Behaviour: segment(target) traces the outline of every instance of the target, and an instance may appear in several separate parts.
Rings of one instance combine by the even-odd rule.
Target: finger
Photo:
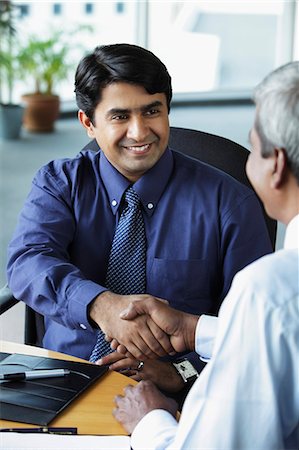
[[[117,405],[118,404],[120,400],[124,398],[122,395],[117,395],[114,397],[114,401]]]
[[[151,335],[152,342],[147,338],[147,342],[140,337],[136,338],[134,342],[130,342],[126,343],[126,347],[128,348],[130,353],[135,359],[140,360],[153,359],[157,359],[158,357],[166,355],[165,351],[159,345],[159,349],[153,350],[157,344],[155,338]]]
[[[122,373],[121,374],[131,378],[132,376],[136,374],[136,370],[126,369],[118,371],[118,373]]]
[[[154,336],[159,343],[161,348],[165,353],[166,354],[174,355],[176,352],[173,347],[170,341],[170,337],[157,325],[156,324],[152,319],[148,318],[147,323],[148,326]]]
[[[123,370],[132,370],[129,368],[133,368],[133,370],[137,367],[138,363],[139,362],[135,359],[128,358],[124,358],[120,360],[111,364],[109,367],[110,370],[120,371]]]
[[[122,414],[118,406],[112,410],[112,414],[117,421],[122,422]]]
[[[151,359],[156,358],[157,358],[157,355],[153,354],[151,350],[142,339],[139,336],[135,338],[135,341],[130,341],[125,343],[126,347],[129,351],[129,353],[134,359],[141,360],[151,358]]]
[[[123,359],[125,356],[122,354],[115,352],[114,352],[102,357],[101,359],[96,362],[96,364],[101,365],[108,365],[112,364],[117,361]]]
[[[127,344],[126,345],[133,357],[138,360],[152,359],[156,359],[161,356],[165,355],[164,349],[163,351],[153,351],[156,342],[155,338],[151,335],[153,340],[152,339],[152,344],[150,340],[151,339],[147,339],[147,342],[141,338],[136,339],[134,343],[132,342],[131,342]]]
[[[116,339],[112,339],[110,342],[110,346],[112,350],[117,350],[118,346],[120,345],[118,341]]]
[[[117,338],[119,342],[127,348],[134,358],[141,360],[149,358],[150,359],[155,359],[160,356],[164,356],[167,354],[163,348],[152,333],[147,324],[148,317],[144,315],[137,318],[136,321],[126,324],[124,322]]]
[[[131,376],[130,374],[130,378],[135,381],[138,381],[139,382],[143,380],[143,375],[139,372],[134,372]]]
[[[114,339],[108,335],[105,334],[104,337],[106,342],[110,342]]]
[[[127,353],[127,349],[124,345],[120,344],[119,344],[116,349],[117,352],[125,355]]]
[[[117,407],[112,410],[112,414],[117,420],[118,416],[118,414],[119,410],[118,407]]]
[[[137,324],[136,322],[128,335],[128,338],[126,334],[124,339],[120,339],[124,345],[135,359],[141,360],[146,359],[155,359],[160,356],[164,356],[166,354],[165,352],[151,332],[146,323],[146,318],[143,319],[139,318]]]
[[[133,355],[129,352],[125,346],[121,345],[119,345],[116,350],[119,354],[120,353],[125,356],[129,358],[133,358]]]
[[[130,385],[125,386],[124,391],[125,395],[124,395],[125,397],[131,394],[131,393],[137,388],[133,386],[129,384]]]
[[[138,340],[138,342],[134,341],[139,348],[147,357],[152,359],[160,356],[164,356],[169,353],[165,350],[163,346],[166,346],[169,351],[173,351],[172,346],[169,341],[169,337],[147,316],[138,318],[138,328],[141,339]],[[163,345],[159,342],[162,341]],[[143,359],[141,357],[137,359]],[[144,346],[145,343],[146,349]],[[130,348],[127,349],[130,351]]]

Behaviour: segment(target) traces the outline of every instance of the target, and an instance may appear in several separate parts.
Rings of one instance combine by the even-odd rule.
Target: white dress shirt
[[[298,250],[299,228],[299,214],[287,226],[284,248],[253,263],[238,273],[233,280],[232,286],[220,310],[217,327],[218,329],[211,359],[192,388],[185,402],[179,423],[165,410],[155,410],[147,414],[137,425],[132,435],[131,443],[133,450],[168,449],[193,450],[198,449],[231,450],[240,449],[257,450],[290,449],[294,450],[299,448],[299,254]],[[196,334],[196,341],[200,340],[200,320]]]

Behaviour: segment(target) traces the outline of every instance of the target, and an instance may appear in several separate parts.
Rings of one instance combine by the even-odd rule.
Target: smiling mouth
[[[125,149],[131,152],[138,154],[146,153],[150,148],[151,146],[151,144],[145,144],[147,145],[135,146],[124,146]]]

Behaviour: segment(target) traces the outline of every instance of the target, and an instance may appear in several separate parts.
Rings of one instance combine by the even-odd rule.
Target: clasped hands
[[[160,357],[194,348],[195,327],[199,317],[169,308],[167,301],[146,294],[121,296],[107,291],[99,296],[90,312],[92,319],[97,322],[106,335],[106,339],[110,341],[111,347],[115,351],[100,359],[96,364],[109,366],[109,369],[118,371],[137,381],[150,380],[161,389],[171,393],[178,392],[184,387],[184,383],[171,362],[162,361]],[[140,361],[145,363],[140,365]]]
[[[99,296],[92,305],[90,311],[90,316],[100,327],[106,335],[106,339],[110,341],[112,349],[120,353],[129,357],[133,357],[138,360],[153,359],[164,356],[168,354],[172,355],[176,352],[181,352],[187,349],[194,349],[195,329],[199,317],[176,310],[168,306],[168,301],[146,294],[130,295],[120,295],[107,291]]]
[[[176,353],[194,349],[195,335],[195,330],[199,317],[194,315],[190,314],[171,308],[166,300],[150,296],[143,297],[145,298],[132,299],[128,306],[125,310],[121,311],[119,317],[123,320],[132,321],[137,320],[140,316],[144,316],[158,327],[159,333],[163,333],[163,339],[167,338],[170,346],[170,351],[166,352],[171,355]],[[111,339],[107,336],[111,343],[111,348],[121,353],[132,353],[130,347],[127,347],[115,339]],[[159,336],[153,333],[154,337],[159,340]]]
[[[198,320],[198,316],[187,314],[169,307],[166,301],[149,295],[142,295],[133,296],[124,296],[128,299],[118,299],[120,304],[127,302],[127,308],[119,310],[119,320],[114,318],[115,327],[122,330],[115,330],[115,335],[110,331],[109,326],[104,324],[104,330],[112,348],[115,352],[102,358],[100,364],[110,364],[110,368],[121,371],[134,364],[134,356],[138,359],[153,358],[169,353],[181,352],[188,349],[193,351],[195,339],[195,330]],[[130,435],[138,423],[146,414],[155,409],[163,409],[176,417],[177,405],[173,399],[165,397],[156,387],[173,392],[180,390],[183,383],[172,365],[158,360],[149,359],[144,366],[142,372],[128,370],[126,374],[140,382],[136,387],[127,386],[123,395],[118,395],[115,399],[116,407],[113,412],[114,417],[120,422]],[[144,352],[145,345],[149,348]],[[129,326],[135,324],[134,328]]]

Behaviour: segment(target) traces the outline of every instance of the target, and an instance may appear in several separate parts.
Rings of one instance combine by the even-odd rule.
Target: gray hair
[[[253,98],[257,108],[255,127],[262,143],[262,157],[268,157],[273,153],[274,147],[282,148],[285,150],[289,166],[299,185],[299,61],[295,61],[282,66],[272,72],[255,88]]]

